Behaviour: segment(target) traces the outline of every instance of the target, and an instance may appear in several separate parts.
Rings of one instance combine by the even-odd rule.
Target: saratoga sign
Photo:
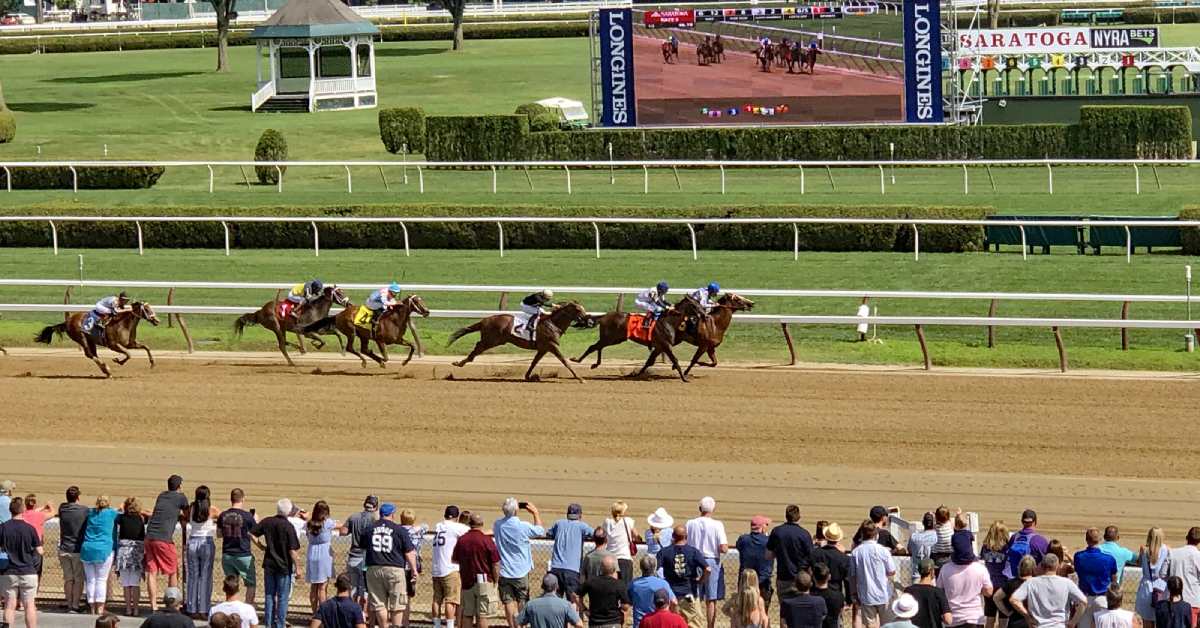
[[[1157,27],[1126,28],[1052,27],[1048,28],[1020,28],[965,30],[959,32],[959,50],[967,54],[1082,53],[1102,49],[1110,50],[1115,49],[1157,47],[1159,40]]]

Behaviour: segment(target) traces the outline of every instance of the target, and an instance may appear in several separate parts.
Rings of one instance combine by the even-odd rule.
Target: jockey
[[[321,295],[324,289],[324,285],[320,279],[313,279],[303,283],[295,285],[287,296],[287,301],[291,302],[295,305],[290,312],[289,316],[294,319],[298,319],[303,306],[307,305]]]
[[[679,42],[676,36],[672,34],[669,41],[671,49],[673,53],[678,53]]]
[[[368,298],[365,305],[372,312],[371,325],[373,331],[382,314],[386,309],[399,304],[399,300],[401,288],[398,283],[393,282],[388,286],[373,292]]]
[[[117,314],[131,311],[129,304],[129,299],[126,292],[122,291],[118,295],[106,297],[97,302],[92,311],[96,319],[96,325],[102,328],[105,326],[110,318]]]
[[[638,294],[635,301],[635,305],[645,311],[647,315],[643,318],[643,327],[648,328],[671,306],[664,298],[670,288],[666,281],[660,281],[657,285]]]
[[[720,292],[720,287],[718,283],[714,281],[709,283],[706,287],[692,291],[688,296],[698,304],[707,315],[711,309],[716,306],[712,299]]]
[[[541,308],[551,304],[554,294],[552,290],[548,289],[543,289],[540,291],[529,295],[522,300],[521,305],[522,312],[531,315],[526,325],[526,329],[532,331],[536,330],[538,319],[546,312]]]

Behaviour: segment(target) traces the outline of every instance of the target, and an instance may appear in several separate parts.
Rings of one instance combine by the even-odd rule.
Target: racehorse
[[[354,321],[358,308],[348,302],[344,310],[334,317],[329,317],[305,329],[305,332],[326,330],[332,327],[346,337],[346,349],[360,359],[362,366],[366,367],[366,361],[363,354],[378,363],[381,368],[385,368],[389,359],[385,346],[398,344],[409,348],[409,353],[400,366],[407,365],[411,360],[415,349],[414,345],[404,338],[409,325],[410,316],[415,313],[426,318],[431,314],[420,296],[413,294],[402,299],[398,305],[389,308],[381,314],[374,330],[361,328]],[[374,341],[380,352],[381,356],[370,351],[368,344],[370,340]],[[355,351],[354,342],[357,337],[361,349]]]
[[[787,54],[787,63],[788,73],[795,73],[795,66],[799,64],[801,73],[803,73],[805,50],[803,49],[799,40],[792,42]]]
[[[771,47],[764,44],[759,47],[755,54],[756,59],[763,72],[770,72],[770,68],[773,52]]]
[[[714,57],[716,63],[721,63],[724,58],[724,45],[720,34],[717,34],[712,44]]]
[[[672,64],[672,47],[670,42],[664,41],[661,46],[661,51],[663,58],[664,63],[668,64]]]
[[[156,364],[149,348],[136,340],[137,324],[144,319],[156,327],[160,322],[149,303],[142,301],[136,301],[130,304],[130,310],[115,314],[104,327],[100,339],[104,346],[125,357],[112,359],[115,364],[124,365],[131,357],[125,349],[142,349],[146,351],[151,367]],[[89,312],[78,312],[65,316],[64,323],[45,327],[35,338],[36,342],[50,344],[55,335],[61,336],[64,332],[82,348],[85,356],[94,362],[107,378],[111,378],[112,374],[106,364],[98,357],[97,346],[97,339],[92,333],[84,332],[82,326]]]
[[[781,42],[773,46],[772,54],[775,62],[775,66],[781,68],[785,67],[790,63],[791,53],[791,41],[785,37]]]
[[[537,351],[524,377],[529,381],[535,381],[534,369],[545,353],[553,353],[577,381],[582,381],[559,350],[559,340],[574,322],[582,322],[586,325],[590,320],[584,307],[573,301],[555,306],[549,314],[540,317],[536,328],[535,341],[531,342],[513,334],[514,316],[510,314],[499,314],[487,317],[476,323],[458,330],[451,334],[448,345],[469,333],[480,332],[480,339],[465,358],[452,364],[457,367],[462,367],[486,351],[505,344],[511,344],[523,349]]]
[[[698,65],[702,66],[706,66],[716,62],[716,54],[715,49],[710,39],[706,37],[704,41],[697,46],[697,51]]]
[[[810,46],[806,51],[801,63],[801,72],[805,71],[803,67],[807,64],[809,68],[809,74],[811,75],[815,74],[815,66],[818,55],[822,54],[818,47]]]
[[[302,339],[307,335],[320,349],[325,343],[311,333],[304,332],[305,328],[326,318],[333,304],[346,306],[349,301],[338,286],[326,286],[318,297],[304,307],[298,318],[289,316],[281,322],[277,310],[280,303],[277,299],[267,302],[257,311],[239,317],[234,324],[234,335],[240,339],[246,326],[257,324],[267,329],[275,334],[279,349],[287,361],[289,366],[296,366],[287,351],[286,332],[296,333],[301,354],[307,353]]]

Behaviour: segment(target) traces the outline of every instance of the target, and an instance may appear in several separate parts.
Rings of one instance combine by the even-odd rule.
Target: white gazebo
[[[254,28],[251,36],[257,42],[257,88],[251,99],[251,111],[316,111],[375,107],[377,103],[373,38],[380,30],[339,0],[290,0],[266,21]]]

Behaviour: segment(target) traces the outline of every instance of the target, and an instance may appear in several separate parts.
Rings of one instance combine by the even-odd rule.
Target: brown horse
[[[336,286],[326,286],[318,297],[301,311],[298,318],[288,317],[281,322],[277,313],[278,300],[268,301],[259,310],[239,317],[234,324],[234,333],[236,337],[241,338],[245,326],[257,324],[273,332],[276,336],[279,349],[287,361],[289,366],[296,366],[287,351],[286,332],[296,333],[301,354],[307,353],[303,341],[303,330],[314,323],[322,320],[328,316],[329,311],[334,303],[344,306],[349,302],[342,290]],[[318,341],[315,336],[309,335],[310,339]]]
[[[770,72],[770,68],[773,56],[773,51],[771,47],[766,45],[760,45],[760,46],[755,53],[756,60],[760,67],[762,72]]]
[[[716,63],[721,63],[724,58],[724,45],[720,34],[716,35],[712,45],[714,58]]]
[[[684,383],[688,382],[687,376],[681,367],[671,347],[682,341],[683,328],[688,317],[703,318],[703,310],[698,303],[689,297],[686,297],[661,316],[651,332],[650,353],[646,362],[638,372],[630,374],[629,377],[639,377],[644,374],[660,355],[665,355]]]
[[[113,316],[105,326],[102,334],[103,346],[123,356],[123,358],[114,358],[112,362],[123,366],[131,357],[125,349],[142,349],[146,351],[151,367],[156,364],[149,348],[136,340],[138,322],[145,320],[155,326],[159,325],[159,320],[149,303],[135,300],[130,306],[130,311],[119,313]],[[64,323],[45,327],[35,338],[36,342],[50,344],[55,335],[61,336],[64,332],[82,348],[85,356],[93,361],[107,377],[111,378],[112,374],[107,366],[98,356],[96,338],[90,333],[84,332],[82,328],[87,312],[79,312],[66,315]]]
[[[406,297],[395,306],[382,313],[373,330],[355,326],[354,319],[358,308],[351,302],[337,316],[329,317],[305,329],[304,332],[314,332],[332,327],[346,337],[346,349],[360,359],[363,367],[367,364],[364,355],[372,359],[382,368],[386,368],[388,357],[386,346],[396,344],[409,347],[409,353],[400,366],[407,365],[412,359],[415,349],[414,345],[404,338],[409,325],[410,316],[414,313],[427,318],[430,313],[420,296],[414,294]],[[381,355],[377,355],[370,350],[368,343],[371,339],[375,342]],[[354,344],[356,337],[359,342],[359,350],[355,351]]]
[[[717,300],[718,304],[709,315],[698,322],[694,333],[683,332],[682,340],[698,347],[688,367],[685,371],[686,376],[699,362],[699,366],[717,367],[716,349],[720,346],[736,312],[752,310],[755,302],[733,293],[725,293]],[[711,360],[707,363],[700,363],[699,358],[706,353]]]
[[[672,64],[672,47],[670,41],[664,41],[661,46],[661,51],[663,58],[664,63],[668,64]]]
[[[803,72],[806,64],[809,68],[808,72],[811,76],[815,74],[815,67],[818,55],[823,54],[818,48],[810,46],[806,51],[801,61],[801,72]]]
[[[558,345],[561,337],[574,323],[589,321],[587,312],[579,303],[572,301],[558,305],[547,315],[540,317],[536,329],[535,340],[531,342],[513,334],[514,316],[510,314],[499,314],[488,317],[474,324],[457,330],[450,337],[448,345],[469,333],[480,332],[480,339],[467,357],[453,364],[458,367],[462,367],[486,351],[505,344],[512,344],[523,349],[537,351],[525,375],[525,379],[531,381],[537,380],[533,374],[534,368],[546,353],[553,353],[577,381],[583,381],[575,372],[561,352]]]

